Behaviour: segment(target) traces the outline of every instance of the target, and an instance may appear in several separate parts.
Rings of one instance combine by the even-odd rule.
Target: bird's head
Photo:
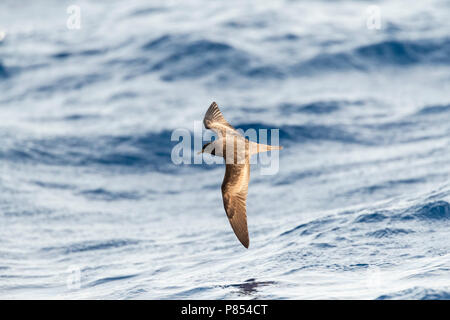
[[[213,142],[209,142],[205,144],[204,144],[201,151],[196,154],[199,154],[204,153],[208,153],[212,155],[215,155],[215,148],[210,144]]]

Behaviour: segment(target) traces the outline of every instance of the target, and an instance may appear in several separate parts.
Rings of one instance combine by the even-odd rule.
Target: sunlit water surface
[[[6,31],[0,46],[0,298],[141,299],[306,299],[323,298],[390,299],[450,299],[450,14],[448,1],[409,2],[405,1],[279,1],[271,3],[231,1],[125,1],[76,1],[81,9],[81,30],[66,29],[68,1],[10,1],[2,1],[0,28]],[[224,165],[173,165],[171,132],[178,128],[193,129],[213,100],[218,102],[226,118],[237,128],[280,128],[280,144],[284,146],[277,175],[262,175],[257,164],[252,169],[247,205],[251,244],[247,251],[234,236],[224,212],[220,191]],[[368,30],[366,23],[368,5],[377,4],[381,8],[382,30]],[[70,281],[80,272],[80,287]]]

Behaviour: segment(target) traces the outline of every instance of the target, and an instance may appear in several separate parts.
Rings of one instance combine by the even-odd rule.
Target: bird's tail
[[[281,150],[284,148],[281,146],[275,146],[269,145],[268,148],[269,146],[269,150]]]
[[[281,150],[284,148],[281,146],[275,146],[262,144],[258,144],[257,149],[257,151],[258,153],[265,152],[273,150]]]

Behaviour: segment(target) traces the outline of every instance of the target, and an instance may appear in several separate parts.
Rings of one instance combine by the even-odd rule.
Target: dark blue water
[[[450,19],[448,2],[435,0],[422,3],[346,1],[282,1],[264,5],[259,2],[163,1],[77,1],[81,9],[81,30],[69,30],[66,26],[68,1],[4,2],[0,14],[0,30],[6,33],[0,44],[0,298],[202,299],[262,298],[450,299]],[[171,162],[172,131],[180,127],[192,130],[212,101],[217,101],[229,122],[239,128],[280,128],[280,171],[273,176],[261,175],[256,165],[252,170],[247,206],[251,246],[247,251],[237,242],[224,213],[220,190],[225,167],[218,165],[176,165]],[[366,7],[375,3],[381,8],[381,30],[368,30]],[[79,287],[72,284],[73,269],[80,273]]]

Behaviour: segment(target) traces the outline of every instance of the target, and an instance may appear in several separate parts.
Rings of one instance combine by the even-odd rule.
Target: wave
[[[291,65],[273,65],[242,50],[225,43],[206,40],[187,41],[176,37],[166,35],[147,43],[143,46],[143,50],[163,50],[165,57],[151,66],[150,71],[163,71],[162,80],[171,81],[186,78],[198,78],[215,72],[219,74],[219,79],[226,80],[235,79],[232,74],[257,79],[280,79],[290,76],[299,76],[312,73],[333,70],[351,70],[368,71],[380,66],[400,66],[418,64],[445,64],[450,62],[450,39],[429,39],[410,41],[390,40],[359,47],[348,52],[328,53],[321,53],[311,59]],[[316,105],[312,110],[318,110]]]
[[[167,130],[159,132],[151,132],[141,135],[136,135],[81,137],[70,136],[58,137],[52,137],[45,139],[16,141],[12,147],[5,150],[0,150],[0,158],[7,161],[16,162],[21,162],[38,163],[52,165],[58,165],[87,166],[92,165],[115,166],[121,166],[137,168],[145,168],[166,171],[172,169],[171,162],[171,152],[172,146],[171,139],[171,132]]]
[[[450,113],[450,104],[446,105],[439,105],[427,106],[423,108],[416,113],[419,115],[440,115],[443,113]]]
[[[345,212],[336,216],[328,216],[303,223],[280,234],[280,237],[291,235],[305,236],[314,235],[318,238],[325,233],[333,232],[338,238],[342,233],[347,237],[365,230],[365,236],[377,238],[385,238],[398,236],[418,232],[418,230],[414,230],[416,224],[409,224],[409,228],[404,228],[403,223],[417,221],[417,224],[421,224],[424,220],[439,221],[450,219],[450,204],[443,200],[414,206],[401,210],[397,209],[391,210],[380,210],[369,213],[349,212]],[[373,231],[373,224],[381,228],[377,229]],[[350,218],[340,217],[344,214]],[[356,216],[350,219],[351,215]]]
[[[306,113],[322,115],[320,114],[327,114],[343,110],[347,107],[352,106],[363,106],[369,101],[359,100],[319,100],[303,104],[282,104],[280,107],[280,111],[288,114],[294,112]]]
[[[118,281],[133,278],[139,275],[137,274],[129,274],[131,275],[127,275],[112,277],[108,277],[99,279],[91,282],[87,284],[87,287],[93,287],[107,283],[115,281]]]
[[[53,251],[62,252],[63,254],[67,254],[76,253],[90,251],[105,250],[114,248],[118,248],[126,246],[134,245],[140,242],[136,240],[124,239],[111,239],[113,240],[99,241],[85,241],[77,243],[73,243],[65,246],[57,247],[50,247],[42,248],[42,251],[49,252],[55,252]]]
[[[186,37],[164,35],[145,44],[142,49],[146,51],[156,51],[163,57],[149,67],[144,68],[145,72],[163,72],[161,79],[167,81],[189,78],[196,78],[216,73],[218,80],[227,81],[235,80],[237,76],[259,79],[280,79],[292,76],[296,77],[329,70],[352,70],[367,71],[382,66],[402,66],[422,63],[429,64],[445,64],[450,62],[450,39],[427,39],[412,41],[390,40],[358,47],[352,50],[334,53],[320,53],[311,59],[293,64],[275,65],[258,58],[243,50],[234,47],[226,43],[207,40],[187,40]],[[317,106],[313,110],[318,110]]]
[[[0,60],[0,79],[4,79],[8,77],[9,75],[9,74],[5,66],[1,62]]]
[[[301,235],[309,235],[315,232],[321,231],[324,227],[332,223],[337,221],[337,219],[327,217],[320,219],[311,221],[311,222],[301,224],[287,231],[283,232],[280,236],[285,236],[289,234],[296,233],[298,232]]]
[[[167,10],[166,8],[162,7],[150,7],[148,8],[140,8],[135,10],[131,12],[130,16],[143,16],[155,13],[163,12]]]
[[[443,63],[445,64],[450,62],[450,38],[445,38],[443,39],[425,39],[413,41],[407,41],[393,40],[385,41],[375,44],[360,47],[353,51],[358,58],[368,59],[370,63],[381,64],[389,64],[400,65],[422,63]]]
[[[450,204],[445,201],[435,201],[437,202],[432,202],[422,205],[415,206],[408,209],[398,215],[394,217],[399,218],[402,220],[429,220],[433,221],[442,220],[450,220]]]
[[[450,63],[450,38],[442,39],[425,39],[413,41],[389,40],[373,44],[358,47],[350,51],[333,53],[322,53],[306,61],[294,65],[293,70],[294,75],[303,75],[330,70],[353,70],[368,71],[383,66],[401,66],[419,64],[446,64]]]
[[[385,181],[382,183],[357,188],[346,192],[345,196],[351,196],[359,194],[368,194],[370,195],[383,190],[388,191],[392,190],[394,188],[401,186],[407,186],[412,184],[416,184],[425,182],[425,178],[412,178],[408,179],[404,179],[392,180]]]
[[[2,206],[0,213],[1,214],[7,217],[26,217],[41,216],[49,215],[53,213],[53,209],[40,208],[36,208],[30,209],[7,206],[5,207]]]
[[[141,45],[140,50],[135,51],[134,55],[128,58],[114,58],[106,62],[107,67],[119,67],[125,71],[124,79],[126,80],[152,73],[158,73],[161,80],[168,82],[189,79],[196,79],[204,77],[215,77],[216,83],[233,82],[242,77],[259,79],[282,78],[287,74],[281,66],[265,63],[259,58],[226,42],[207,39],[193,39],[189,35],[177,34],[164,34]]]
[[[397,228],[384,228],[372,232],[368,232],[366,235],[370,237],[381,238],[383,238],[395,236],[405,234],[413,233],[415,231],[405,229]]]
[[[364,140],[343,128],[343,127],[336,125],[304,124],[306,125],[285,125],[279,126],[263,123],[253,122],[255,123],[242,123],[237,125],[236,128],[244,130],[253,129],[259,132],[259,129],[279,129],[280,145],[287,142],[290,143],[304,143],[310,141],[330,141],[348,143],[366,144],[370,142]],[[268,130],[267,133],[269,143],[271,140],[271,132]]]
[[[343,105],[351,103],[346,101],[335,101],[332,100],[328,101],[316,101],[304,104],[284,103],[280,105],[280,111],[284,114],[291,114],[300,112],[300,113],[323,114],[328,114],[340,110],[343,106]]]
[[[32,183],[40,187],[50,189],[69,190],[73,189],[76,187],[74,186],[69,184],[55,183],[39,181],[32,181]]]
[[[46,93],[65,92],[73,90],[79,90],[85,87],[90,86],[101,81],[109,80],[109,75],[102,73],[103,74],[95,73],[88,73],[90,74],[78,75],[64,76],[59,78],[51,83],[38,86],[35,90],[38,93]]]
[[[200,40],[189,40],[181,36],[174,36],[164,35],[143,45],[142,50],[152,53],[156,51],[162,56],[148,68],[147,72],[153,72],[158,71],[163,72],[161,79],[167,81],[171,81],[189,78],[196,78],[210,74],[217,70],[224,70],[236,72],[240,72],[243,66],[247,65],[251,60],[248,54],[226,43],[202,39]]]
[[[91,200],[115,201],[120,200],[137,200],[143,197],[139,194],[135,192],[115,192],[101,188],[97,188],[99,189],[85,190],[81,191],[80,194]]]
[[[362,223],[369,223],[380,222],[388,218],[386,215],[380,212],[374,212],[376,213],[364,214],[363,214],[359,216],[355,219],[355,222]]]
[[[87,166],[91,165],[118,166],[159,170],[166,172],[174,170],[176,166],[172,164],[171,157],[172,148],[179,142],[171,140],[172,131],[164,130],[159,132],[150,132],[140,135],[102,136],[87,137],[69,136],[51,137],[40,139],[23,139],[19,141],[14,141],[11,146],[0,150],[0,159],[13,162],[24,162],[57,165]],[[330,141],[348,143],[368,143],[337,126],[314,125],[285,125],[279,128],[279,144],[305,143],[313,141]],[[243,130],[254,129],[259,134],[259,129],[267,129],[267,142],[271,143],[272,139],[271,132],[276,126],[263,123],[242,123],[235,127]],[[68,120],[76,121],[84,118],[76,115]],[[192,148],[191,155],[195,156]]]
[[[283,79],[289,77],[295,77],[334,70],[357,70],[365,72],[381,66],[400,66],[418,64],[444,64],[450,62],[450,39],[425,39],[413,41],[389,40],[369,45],[361,46],[351,50],[334,53],[320,53],[308,60],[291,63],[273,64],[262,56],[257,56],[249,52],[227,42],[201,38],[194,40],[191,36],[180,34],[164,34],[140,45],[138,49],[129,47],[134,52],[125,58],[121,55],[110,59],[107,54],[115,54],[113,48],[96,48],[77,51],[60,51],[50,56],[55,62],[75,57],[86,59],[91,57],[104,56],[107,60],[103,62],[105,69],[120,68],[124,72],[123,79],[127,80],[148,74],[157,73],[161,80],[168,82],[190,79],[198,79],[206,77],[213,77],[217,85],[225,83],[235,83],[237,79]],[[35,90],[47,92],[53,90],[72,90],[79,89],[97,82],[107,80],[112,77],[111,73],[93,73],[84,75],[63,77],[52,83],[40,86]],[[302,112],[322,113],[336,111],[335,106],[323,104],[304,108]],[[115,49],[123,49],[126,44],[135,44],[136,39],[128,39],[124,44],[118,45]],[[0,77],[6,77],[7,73],[0,65]]]
[[[377,300],[397,299],[406,300],[450,300],[450,292],[448,291],[431,289],[427,288],[417,287],[408,289],[389,294],[382,295],[377,298]]]
[[[108,52],[108,49],[104,48],[100,48],[102,49],[89,49],[78,51],[62,51],[51,55],[51,58],[58,59],[56,60],[61,60],[73,57],[83,57],[81,58],[92,56],[100,55],[104,54]]]

